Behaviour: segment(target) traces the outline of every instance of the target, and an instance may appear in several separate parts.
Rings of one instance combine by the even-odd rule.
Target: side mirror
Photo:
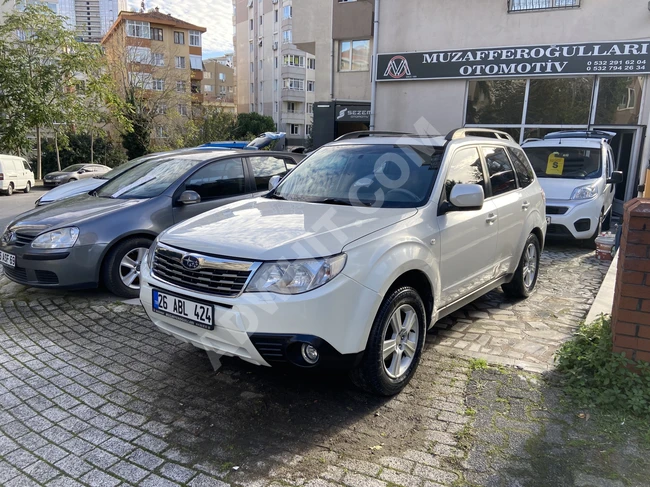
[[[623,182],[624,180],[623,172],[621,171],[614,171],[611,176],[612,177],[607,180],[607,184],[618,184]]]
[[[178,199],[178,203],[185,205],[191,205],[196,204],[201,202],[201,197],[197,192],[190,190],[182,192]]]
[[[269,181],[268,186],[269,191],[271,191],[275,189],[278,185],[281,180],[281,176],[276,175],[271,177]]]
[[[481,209],[484,203],[484,192],[482,186],[475,184],[456,184],[452,189],[449,200],[452,206],[458,209],[464,209],[468,210],[473,209]]]
[[[84,169],[80,169],[79,171],[78,169],[78,174],[82,174],[86,172]]]

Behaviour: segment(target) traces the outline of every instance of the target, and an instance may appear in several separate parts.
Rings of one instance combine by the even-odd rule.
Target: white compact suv
[[[367,390],[380,395],[395,395],[407,384],[416,369],[429,327],[445,316],[500,285],[511,296],[526,297],[535,287],[546,228],[544,194],[523,151],[506,133],[483,129],[457,129],[445,137],[422,137],[379,132],[351,133],[313,152],[264,197],[231,204],[203,214],[164,231],[153,244],[141,267],[141,302],[158,329],[201,348],[266,366],[287,363],[300,367],[351,367],[353,380]]]
[[[533,167],[547,198],[546,217],[548,224],[548,237],[555,237],[594,241],[601,231],[608,229],[614,196],[614,185],[623,181],[623,172],[614,171],[615,165],[612,150],[608,142],[616,133],[601,131],[568,131],[547,134],[542,140],[534,139],[524,142],[523,147]]]

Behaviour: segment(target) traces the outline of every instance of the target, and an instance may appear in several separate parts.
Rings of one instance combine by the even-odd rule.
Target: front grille
[[[36,237],[37,236],[32,236],[16,232],[15,236],[14,245],[18,247],[21,247],[30,245]]]
[[[36,270],[35,272],[37,280],[39,284],[47,284],[52,285],[60,283],[58,277],[53,271]]]
[[[19,267],[13,267],[3,266],[4,272],[10,279],[17,281],[23,282],[27,282],[27,274],[26,269]]]
[[[549,215],[563,215],[567,213],[568,209],[568,207],[553,206],[546,206],[546,214]]]
[[[182,251],[158,244],[153,261],[152,271],[155,276],[167,282],[183,288],[224,296],[237,296],[242,292],[255,264],[250,262],[234,261]],[[185,255],[190,255],[198,259],[200,265],[195,269],[187,269],[181,262]]]
[[[253,334],[249,336],[249,337],[259,354],[268,362],[287,362],[284,351],[286,342],[288,337],[282,336],[257,335]]]

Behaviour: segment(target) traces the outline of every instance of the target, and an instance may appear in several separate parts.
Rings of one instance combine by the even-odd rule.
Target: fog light
[[[311,365],[316,364],[319,359],[319,353],[317,349],[311,345],[307,343],[303,343],[301,349],[301,353],[303,358],[307,363]]]

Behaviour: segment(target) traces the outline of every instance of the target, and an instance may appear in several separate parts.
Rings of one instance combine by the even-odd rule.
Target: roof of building
[[[199,31],[204,33],[208,30],[204,27],[195,25],[167,14],[161,12],[156,10],[151,10],[146,12],[137,12],[121,11],[116,20],[109,30],[103,38],[102,43],[109,37],[111,36],[115,29],[119,26],[122,21],[128,20],[132,20],[148,22],[152,24],[165,25],[172,27],[175,27]]]

